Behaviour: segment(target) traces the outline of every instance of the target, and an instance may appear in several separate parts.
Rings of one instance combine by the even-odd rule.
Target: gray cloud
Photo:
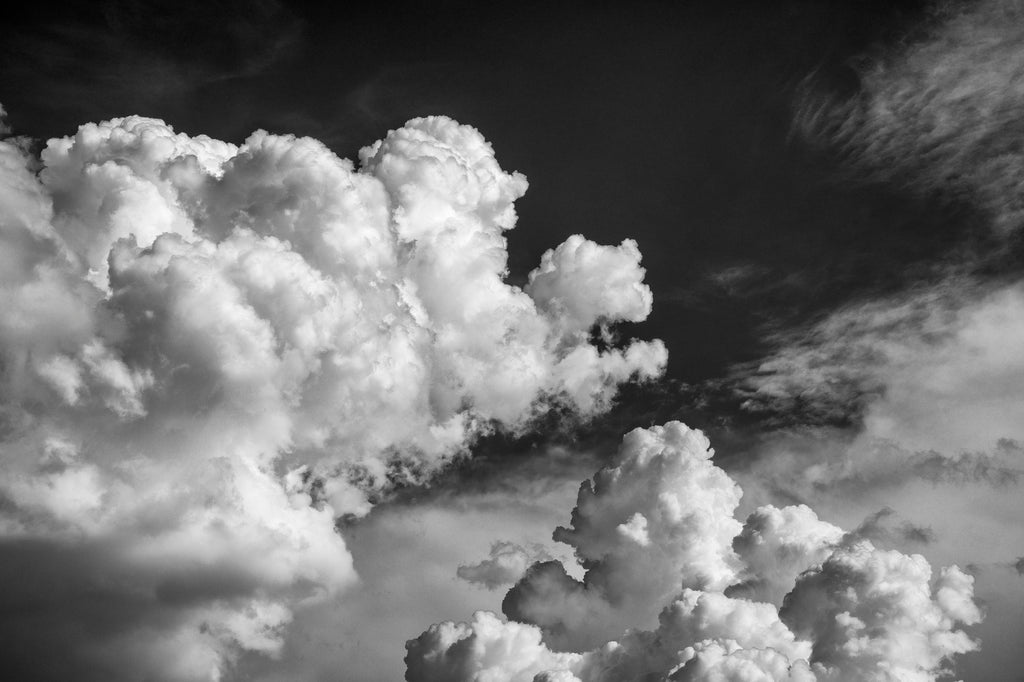
[[[699,432],[675,422],[663,426],[634,430],[624,438],[617,466],[603,469],[581,485],[570,526],[557,528],[553,539],[571,546],[586,572],[581,582],[570,576],[559,561],[535,564],[506,596],[501,608],[512,619],[540,626],[554,648],[581,651],[606,641],[629,627],[652,627],[663,604],[682,587],[697,589],[722,589],[734,579],[739,566],[730,546],[741,525],[732,517],[742,493],[723,471],[712,464],[708,440]]]

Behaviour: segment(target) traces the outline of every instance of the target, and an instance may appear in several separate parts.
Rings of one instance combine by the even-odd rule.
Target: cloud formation
[[[741,371],[736,390],[748,412],[769,415],[788,415],[806,423],[852,421],[851,433],[840,437],[824,428],[821,438],[808,431],[809,448],[798,444],[801,438],[784,431],[768,438],[763,451],[774,453],[755,466],[766,483],[774,479],[791,490],[860,488],[875,485],[891,487],[912,480],[925,480],[938,484],[1007,486],[1019,481],[1022,412],[1018,396],[1024,383],[1024,367],[1015,349],[1024,341],[1024,285],[1019,281],[989,284],[953,279],[939,284],[843,307],[811,327],[774,338],[780,347],[751,371]]]
[[[1017,0],[983,0],[979,2],[943,2],[928,24],[896,48],[878,57],[865,58],[856,66],[860,91],[851,98],[825,96],[815,88],[813,78],[797,108],[794,126],[808,139],[840,150],[849,163],[876,178],[915,188],[932,196],[961,196],[977,202],[992,216],[994,226],[1003,234],[1018,229],[1024,220],[1024,199],[1019,190],[1024,177],[1024,160],[1018,143],[1023,132],[1019,112],[1024,104],[1024,52],[1019,48],[1024,36],[1022,8]]]
[[[720,590],[734,580],[739,565],[730,545],[742,526],[733,516],[742,492],[726,473],[712,464],[708,440],[701,433],[674,422],[663,426],[634,430],[625,436],[617,466],[600,470],[592,480],[582,483],[570,526],[556,529],[553,538],[572,547],[586,571],[582,582],[570,577],[558,561],[537,564],[510,590],[503,603],[503,612],[514,620],[539,625],[556,648],[581,650],[594,647],[633,626],[653,627],[663,605],[682,588]]]
[[[634,430],[624,438],[617,465],[603,469],[582,485],[571,529],[559,529],[555,535],[572,545],[587,574],[580,583],[544,563],[535,565],[505,599],[508,622],[481,611],[468,623],[438,623],[407,644],[407,678],[410,682],[499,680],[503,682],[622,682],[646,680],[857,681],[935,680],[946,672],[950,659],[978,647],[959,627],[976,623],[982,618],[973,598],[973,578],[953,566],[934,575],[924,557],[878,549],[868,540],[848,536],[804,507],[760,507],[742,525],[732,517],[741,492],[731,478],[712,464],[706,438],[676,421],[661,427]],[[617,627],[619,632],[601,642],[598,636]],[[648,626],[650,609],[659,610],[656,622]]]
[[[50,140],[37,160],[13,140],[0,141],[0,378],[4,457],[0,487],[0,546],[8,579],[32,552],[51,557],[52,573],[25,590],[19,610],[37,614],[39,628],[21,628],[13,608],[4,610],[0,627],[16,643],[4,657],[26,679],[76,676],[81,679],[219,679],[241,650],[277,654],[295,610],[338,594],[357,580],[348,550],[334,526],[337,516],[366,514],[374,497],[396,482],[424,481],[483,432],[521,429],[549,405],[559,404],[589,418],[607,407],[621,382],[658,376],[667,356],[660,340],[597,349],[589,340],[590,327],[644,319],[651,305],[635,243],[603,247],[576,236],[549,256],[531,279],[550,283],[538,297],[504,282],[507,256],[504,233],[515,225],[514,202],[528,187],[523,175],[502,171],[481,133],[443,117],[418,118],[361,151],[359,169],[314,140],[257,131],[241,145],[176,133],[161,120],[129,117],[82,126],[72,137]],[[67,652],[55,670],[32,669],[45,645]],[[124,605],[124,618],[110,618],[92,593]],[[50,600],[55,589],[67,600],[59,609]],[[610,273],[596,281],[593,262]],[[581,313],[580,300],[602,301]],[[46,630],[60,642],[38,640]]]
[[[1021,393],[1024,382],[1019,350],[1024,338],[1024,290],[1019,271],[1020,226],[1024,220],[1024,158],[1021,153],[1024,58],[1021,37],[1021,3],[1010,0],[935,3],[927,21],[894,45],[877,47],[848,64],[856,73],[856,92],[830,93],[827,72],[811,75],[797,99],[794,126],[799,138],[834,154],[841,164],[833,180],[878,183],[885,192],[909,192],[926,202],[972,209],[961,235],[935,234],[938,245],[953,235],[955,241],[926,276],[900,290],[850,302],[804,328],[768,336],[776,350],[760,362],[735,369],[745,410],[784,427],[761,437],[755,458],[735,470],[752,496],[810,503],[881,545],[916,543],[932,560],[966,562],[982,567],[1011,564],[1021,542],[1017,530],[1022,432]],[[989,618],[973,632],[989,643],[984,654],[963,657],[958,673],[968,679],[997,679],[1018,667],[1003,632],[1022,604],[996,570],[977,569],[978,591],[989,604]],[[906,523],[887,527],[887,514],[861,519],[890,504]]]
[[[489,557],[475,564],[462,565],[457,568],[457,576],[468,582],[482,585],[491,590],[517,582],[531,565],[552,559],[541,546],[535,545],[527,547],[508,541],[493,542]]]

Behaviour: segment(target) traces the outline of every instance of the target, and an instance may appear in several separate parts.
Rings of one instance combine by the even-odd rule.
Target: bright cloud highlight
[[[351,556],[335,526],[338,516],[366,514],[374,499],[396,482],[424,482],[484,432],[522,429],[549,405],[560,404],[588,418],[609,407],[620,382],[658,377],[667,362],[663,343],[640,341],[599,349],[589,342],[592,329],[646,318],[651,299],[635,242],[604,247],[577,236],[547,254],[526,291],[506,283],[506,233],[516,222],[514,203],[527,189],[525,176],[503,171],[480,132],[444,117],[418,118],[361,151],[359,167],[312,139],[256,132],[240,145],[176,133],[160,120],[130,117],[82,126],[74,136],[50,140],[37,160],[14,138],[0,142],[0,356],[4,459],[0,481],[0,546],[6,579],[13,579],[35,552],[48,556],[49,570],[19,598],[43,623],[29,632],[10,619],[0,626],[27,678],[219,680],[242,650],[277,655],[295,610],[330,599],[357,582]],[[60,645],[62,659],[38,663],[47,648]]]
[[[978,644],[958,628],[978,622],[982,616],[973,598],[973,578],[954,566],[934,574],[924,557],[880,549],[821,520],[807,507],[759,507],[743,525],[732,517],[741,493],[736,483],[712,463],[706,437],[676,422],[633,431],[625,437],[616,462],[582,485],[570,529],[558,529],[554,537],[572,545],[586,572],[580,583],[548,563],[536,564],[509,593],[504,605],[509,621],[481,611],[468,623],[438,623],[407,644],[407,679],[411,682],[500,680],[504,682],[618,682],[648,680],[816,681],[929,681],[945,674],[952,657],[975,650]]]

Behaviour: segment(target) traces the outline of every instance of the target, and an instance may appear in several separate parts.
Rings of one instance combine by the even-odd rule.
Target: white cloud
[[[731,517],[740,496],[735,483],[711,462],[705,437],[676,422],[647,430],[638,428],[625,437],[618,465],[605,468],[582,486],[571,530],[559,529],[555,535],[573,546],[588,572],[580,584],[545,563],[536,565],[506,598],[505,609],[513,617],[505,623],[492,614],[477,613],[471,623],[438,623],[407,645],[407,678],[421,682],[462,680],[624,682],[658,679],[810,682],[814,680],[933,681],[944,675],[951,660],[978,647],[959,627],[979,622],[981,614],[973,599],[973,578],[953,566],[934,576],[924,557],[877,549],[868,540],[844,539],[841,529],[820,521],[808,507],[760,508],[742,526]],[[616,532],[639,513],[649,520],[649,544],[636,543],[632,533]],[[671,515],[672,525],[651,510],[652,505],[677,511],[685,499],[687,513]],[[656,577],[674,575],[676,589],[666,600]],[[647,609],[661,609],[655,627],[646,629]],[[527,623],[508,603],[511,598],[520,609],[525,599]],[[596,635],[617,628],[621,630],[602,642]],[[693,579],[705,583],[702,590],[686,586]],[[567,643],[576,645],[573,652],[562,651]],[[577,643],[592,641],[588,651]],[[763,595],[778,603],[755,600]]]
[[[444,622],[432,626],[416,639],[408,641],[406,680],[410,682],[425,682],[487,679],[496,682],[528,682],[546,671],[558,669],[567,671],[582,658],[580,654],[551,652],[542,642],[540,630],[534,626],[502,621],[492,613],[481,611],[475,614],[469,623]]]
[[[786,411],[797,404],[812,414],[842,414],[853,418],[851,428],[784,429],[765,438],[753,460],[737,466],[735,474],[758,502],[779,500],[807,502],[831,519],[852,527],[880,508],[889,508],[907,521],[894,531],[862,526],[860,533],[889,545],[903,546],[912,541],[932,561],[985,565],[1008,561],[1023,540],[1019,530],[1022,422],[1020,396],[1024,386],[1024,369],[1017,350],[1024,341],[1024,289],[1019,281],[981,285],[950,280],[936,287],[894,295],[836,311],[795,342],[791,339],[746,382],[756,390],[746,395],[752,408]],[[992,617],[970,632],[983,641],[1003,642],[1002,630],[1022,604],[1015,591],[1004,591],[988,605]],[[998,657],[989,653],[964,657],[957,675],[996,680],[1011,656],[1005,648]],[[979,593],[990,595],[1001,588],[998,574],[981,568],[977,575]]]
[[[741,532],[733,541],[733,547],[744,566],[740,582],[730,588],[729,594],[781,606],[783,598],[791,591],[799,576],[805,571],[822,563],[833,551],[843,536],[842,529],[820,520],[810,508],[804,505],[789,506],[781,509],[768,504],[757,509],[748,517]]]
[[[1024,283],[1017,281],[987,286],[961,280],[948,280],[943,284],[849,306],[838,310],[808,330],[775,339],[781,347],[742,381],[747,410],[787,412],[798,405],[811,415],[840,414],[862,422],[855,448],[861,451],[856,462],[819,462],[820,466],[840,466],[850,470],[823,477],[833,483],[882,468],[917,469],[919,474],[941,480],[942,463],[968,477],[1011,480],[1014,476],[1014,461],[997,455],[1014,441],[1024,439],[1024,413],[1017,398],[1024,383],[1024,364],[1016,350],[1024,339]],[[986,451],[994,455],[986,458],[972,454]]]
[[[586,573],[581,582],[569,576],[560,562],[539,563],[508,593],[502,609],[515,620],[540,625],[555,647],[581,651],[610,639],[630,627],[652,627],[662,606],[683,587],[698,589],[722,589],[734,579],[739,566],[730,544],[742,525],[732,517],[741,496],[738,486],[710,461],[709,443],[702,434],[676,422],[646,430],[636,429],[624,438],[617,466],[602,470],[582,484],[570,527],[556,529],[554,539],[572,546]]]
[[[602,246],[585,239],[582,235],[573,235],[555,249],[549,250],[543,255],[540,266],[532,272],[526,290],[541,309],[566,326],[567,333],[585,332],[597,322],[604,320],[642,321],[650,314],[654,298],[649,287],[642,283],[644,271],[639,265],[640,253],[635,240],[624,240],[619,247]]]
[[[804,660],[792,662],[787,657],[773,649],[744,649],[732,642],[704,641],[686,649],[687,662],[670,676],[670,680],[681,682],[813,682],[818,679]]]
[[[370,497],[398,480],[424,481],[481,434],[498,426],[515,432],[553,402],[592,417],[610,403],[621,381],[660,375],[667,357],[661,342],[634,342],[599,352],[572,322],[506,282],[506,231],[516,223],[513,203],[526,189],[525,177],[501,170],[488,143],[476,130],[441,116],[415,120],[362,151],[360,169],[314,140],[256,132],[240,146],[176,133],[160,120],[130,117],[82,126],[73,137],[51,140],[37,161],[12,141],[0,141],[0,380],[5,455],[0,482],[0,546],[14,567],[30,546],[62,566],[24,597],[43,625],[20,633],[13,666],[41,652],[42,639],[65,652],[58,677],[117,679],[218,679],[244,651],[278,655],[296,611],[331,599],[357,582],[351,555],[334,525],[338,515],[368,513]],[[580,280],[604,301],[647,293],[636,247],[602,247],[575,237],[577,248],[610,256],[622,273],[614,283]],[[608,304],[599,313],[607,323],[642,320],[650,310]],[[98,590],[126,608],[108,627],[95,627],[108,616],[87,598]],[[67,609],[47,609],[47,592],[67,585]]]

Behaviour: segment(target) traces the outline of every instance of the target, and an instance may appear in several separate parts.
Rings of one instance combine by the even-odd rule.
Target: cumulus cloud
[[[708,440],[700,433],[676,422],[630,433],[624,438],[617,467],[603,469],[581,486],[570,526],[556,529],[554,539],[572,547],[586,571],[581,582],[571,577],[560,562],[537,563],[506,596],[502,609],[511,619],[539,625],[556,647],[577,650],[591,648],[630,627],[652,627],[663,604],[682,587],[697,589],[721,589],[732,581],[739,566],[730,544],[742,526],[732,517],[742,495],[737,485],[720,469],[713,465]]]
[[[1024,219],[1024,198],[1018,190],[1024,178],[1024,160],[1020,148],[1022,125],[1018,113],[1024,104],[1024,51],[1020,47],[1024,34],[1022,8],[1017,0],[984,0],[980,2],[950,2],[935,11],[928,24],[895,49],[878,57],[864,59],[857,67],[860,89],[852,98],[832,97],[820,93],[812,80],[797,109],[796,128],[809,139],[840,150],[851,164],[876,178],[914,187],[933,196],[966,196],[990,213],[997,229],[1004,233],[1018,229]]]
[[[37,160],[13,140],[0,141],[0,384],[5,456],[0,481],[0,549],[15,567],[26,552],[40,552],[60,567],[25,591],[19,611],[39,614],[40,627],[19,629],[14,609],[6,609],[0,628],[20,643],[4,656],[31,677],[218,679],[242,650],[276,655],[295,610],[338,594],[357,580],[347,547],[334,527],[337,516],[366,514],[372,498],[398,481],[424,481],[481,434],[493,429],[521,430],[546,407],[557,403],[590,418],[607,407],[623,381],[656,377],[667,362],[664,344],[640,341],[597,349],[582,326],[642,320],[651,307],[635,243],[606,248],[576,236],[553,253],[579,252],[581,257],[547,258],[532,280],[555,282],[538,296],[506,283],[506,232],[515,225],[514,202],[528,187],[523,175],[502,171],[481,133],[443,117],[418,118],[361,151],[359,168],[312,139],[256,132],[241,145],[176,133],[161,120],[129,117],[82,126],[74,136],[50,140]],[[67,670],[31,670],[44,646],[61,648]],[[90,594],[107,594],[124,604],[124,618],[109,618]],[[576,303],[549,293],[568,283],[575,287]],[[50,592],[66,589],[67,609],[52,608]],[[603,303],[583,314],[577,303],[592,297]],[[610,281],[594,279],[594,267],[609,268]],[[37,639],[45,630],[60,641]]]
[[[848,418],[882,395],[893,381],[892,371],[896,368],[920,363],[927,354],[937,354],[956,341],[957,331],[966,329],[966,321],[962,315],[969,302],[983,297],[977,285],[970,280],[956,279],[935,287],[922,287],[879,299],[853,302],[839,308],[809,327],[773,334],[766,339],[778,349],[752,366],[737,367],[737,392],[744,400],[743,409],[759,413],[791,414],[799,411],[804,422],[833,422]]]
[[[744,370],[741,393],[751,413],[778,416],[786,427],[760,437],[755,457],[737,465],[734,472],[758,501],[805,502],[813,506],[883,546],[914,547],[935,561],[988,564],[1011,562],[1020,541],[1017,528],[1022,461],[1021,396],[1024,378],[1018,350],[1023,339],[1024,301],[1020,279],[987,282],[950,277],[937,284],[848,305],[807,329],[776,338],[780,348],[751,372]],[[989,600],[992,617],[973,632],[999,649],[1005,624],[1020,610],[1020,600],[1001,586],[991,571],[978,574],[979,590]],[[971,679],[996,679],[1008,663],[983,654],[963,657],[959,674]],[[863,518],[889,506],[907,521],[889,513]]]
[[[677,422],[634,431],[625,437],[617,465],[605,468],[582,486],[571,528],[555,532],[573,546],[587,573],[580,583],[544,563],[535,565],[506,598],[507,622],[481,611],[468,623],[441,622],[407,643],[407,679],[414,682],[489,680],[508,682],[639,682],[643,680],[852,681],[934,680],[945,674],[952,658],[978,647],[959,627],[976,623],[982,618],[973,598],[973,578],[953,566],[934,575],[924,557],[880,549],[821,520],[807,507],[760,507],[742,525],[731,516],[739,500],[738,486],[710,461],[707,439]],[[601,642],[598,635],[618,627],[621,631]],[[647,626],[651,608],[659,609],[655,624]],[[521,611],[508,609],[510,598]]]
[[[853,96],[827,94],[828,73],[811,76],[797,99],[795,129],[802,139],[838,154],[840,180],[881,182],[891,190],[916,193],[927,201],[959,203],[975,210],[969,225],[990,227],[996,239],[965,234],[931,269],[931,279],[843,306],[807,327],[768,337],[777,350],[759,362],[736,369],[745,409],[784,427],[762,439],[755,461],[736,469],[749,492],[769,499],[807,502],[857,528],[855,533],[884,545],[915,543],[934,560],[1007,566],[1016,554],[1021,470],[1021,395],[1024,385],[1019,349],[1024,337],[1024,291],[1018,270],[1019,233],[1024,211],[1020,116],[1024,70],[1020,2],[1002,0],[938,3],[926,22],[892,47],[880,47],[850,63],[859,83]],[[1002,631],[1020,609],[1020,602],[993,571],[980,571],[978,589],[989,603],[990,618],[973,632],[994,643],[985,654],[964,657],[961,676],[992,680],[1017,665],[1001,655]],[[867,517],[883,506],[896,512]],[[915,522],[896,522],[896,513]]]
[[[561,668],[565,672],[582,658],[579,654],[551,652],[543,643],[540,630],[533,626],[503,621],[494,614],[479,610],[470,623],[458,623],[446,622],[434,625],[416,639],[407,643],[409,667],[405,678],[410,682],[431,682],[437,680],[474,680],[485,679],[503,682],[531,681],[543,673]]]
[[[971,598],[972,578],[954,566],[943,570],[933,584],[931,568],[923,557],[876,549],[866,540],[841,548],[827,559],[820,569],[801,577],[782,608],[782,619],[799,635],[815,638],[814,661],[822,671],[820,679],[855,680],[930,680],[945,672],[944,661],[955,655],[971,651],[978,646],[965,633],[953,629],[957,622],[970,625],[979,621],[982,615]]]
[[[571,331],[585,332],[600,320],[642,321],[650,314],[654,299],[649,288],[642,284],[643,270],[639,268],[640,252],[635,241],[627,239],[618,247],[600,246],[579,235],[573,235],[555,249],[549,250],[543,255],[540,266],[531,273],[526,290],[542,309],[554,313]]]
[[[728,588],[728,594],[781,606],[783,598],[791,591],[801,573],[811,566],[819,565],[836,547],[844,535],[842,529],[823,521],[805,504],[778,508],[770,504],[756,509],[747,519],[741,532],[733,539],[733,548],[744,564],[742,580]]]
[[[673,681],[756,682],[813,682],[817,679],[804,661],[793,662],[773,649],[743,649],[731,642],[724,644],[708,640],[688,649],[687,655],[692,657],[668,679]]]
[[[538,562],[547,561],[551,558],[541,546],[535,544],[527,547],[509,541],[499,541],[492,544],[489,557],[475,564],[462,565],[457,568],[457,576],[468,582],[482,585],[491,590],[517,582],[531,565]]]

